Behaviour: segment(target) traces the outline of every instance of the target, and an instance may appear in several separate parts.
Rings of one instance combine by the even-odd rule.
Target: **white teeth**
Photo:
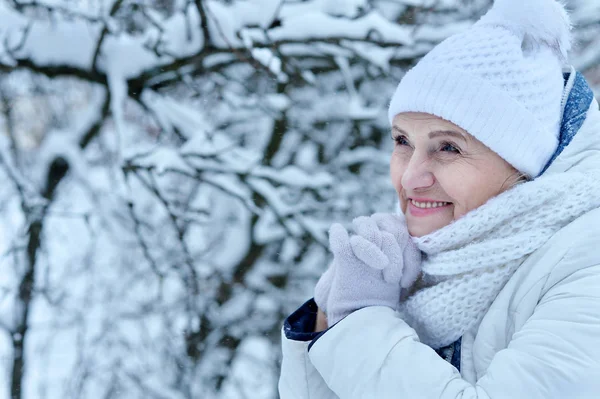
[[[419,208],[425,208],[423,209],[430,208],[435,208],[445,206],[451,204],[447,202],[420,202],[413,200],[411,200],[412,204]]]

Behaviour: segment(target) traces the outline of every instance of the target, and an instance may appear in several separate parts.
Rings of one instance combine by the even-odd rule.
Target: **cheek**
[[[402,184],[402,177],[404,173],[405,169],[404,163],[395,155],[393,155],[390,164],[390,177],[392,184],[398,195],[400,202],[400,207],[402,212],[406,214],[406,202],[402,194],[403,187]]]
[[[391,182],[399,195],[402,190],[402,177],[405,170],[405,166],[401,159],[395,154],[392,157],[390,164],[390,174]]]
[[[448,186],[447,192],[454,200],[454,219],[457,219],[486,203],[487,201],[501,192],[502,181],[487,174],[472,172],[468,174],[461,174],[461,179]]]
[[[443,193],[445,198],[454,204],[451,211],[455,220],[459,218],[477,206],[476,203],[479,202],[478,196],[481,194],[479,188],[479,178],[475,176],[472,170],[462,170],[464,169],[453,165],[440,168],[436,171],[436,179],[440,189]]]

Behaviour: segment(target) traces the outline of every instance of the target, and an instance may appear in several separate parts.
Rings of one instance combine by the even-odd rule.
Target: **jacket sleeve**
[[[337,395],[329,388],[308,357],[308,351],[313,342],[324,334],[313,332],[316,319],[317,307],[312,299],[303,305],[286,319],[282,331],[282,356],[281,372],[278,387],[281,399],[338,399]]]
[[[597,397],[600,387],[600,265],[579,270],[553,285],[540,300],[533,314],[513,337],[507,348],[497,353],[484,375],[473,385],[462,379],[458,371],[427,346],[419,342],[418,336],[393,310],[383,307],[368,307],[353,313],[329,330],[310,349],[308,356],[327,384],[341,399],[370,398],[417,398],[472,399],[573,397],[582,398]]]

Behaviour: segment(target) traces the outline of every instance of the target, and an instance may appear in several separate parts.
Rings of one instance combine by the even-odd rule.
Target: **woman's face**
[[[402,211],[405,215],[409,232],[413,236],[418,237],[428,234],[445,226],[483,204],[489,199],[512,187],[518,180],[519,174],[512,166],[478,140],[453,123],[429,114],[412,112],[399,114],[393,119],[392,135],[395,145],[390,167],[392,182],[399,196]]]

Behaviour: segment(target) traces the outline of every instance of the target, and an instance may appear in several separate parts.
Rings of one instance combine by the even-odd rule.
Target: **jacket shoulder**
[[[597,308],[594,313],[600,314],[600,255],[600,209],[596,209],[585,214],[561,229],[542,247],[530,255],[504,287],[495,300],[480,325],[474,345],[474,350],[478,355],[475,361],[475,368],[478,375],[484,374],[496,353],[501,350],[507,348],[515,333],[521,330],[542,303],[551,308],[555,317],[561,317],[586,304],[593,303]]]
[[[547,243],[544,247],[546,252],[555,254],[556,262],[549,272],[547,281],[545,285],[548,289],[572,274],[585,269],[592,268],[596,270],[600,270],[600,208],[598,208],[586,213],[557,232]]]
[[[528,314],[522,308],[528,303],[527,310],[532,311],[541,298],[552,288],[569,277],[588,268],[591,273],[600,273],[600,209],[596,209],[581,216],[554,234],[543,246],[531,254],[519,268],[500,293],[495,302],[503,304],[514,311],[518,309],[521,314]]]

